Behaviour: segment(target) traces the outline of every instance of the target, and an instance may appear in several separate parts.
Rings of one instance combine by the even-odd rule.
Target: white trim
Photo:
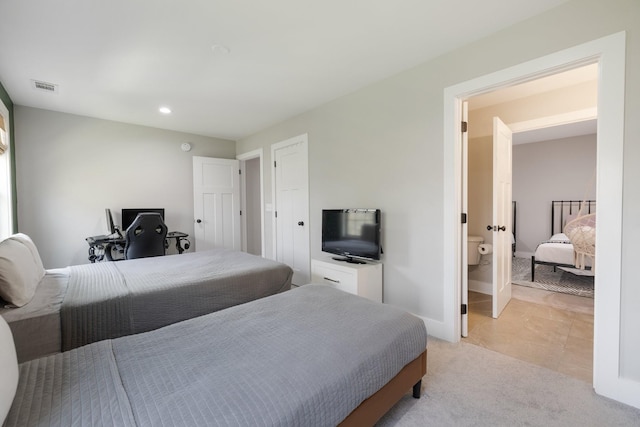
[[[597,107],[586,109],[534,119],[526,121],[511,123],[507,124],[513,133],[523,132],[556,126],[570,124],[590,120],[597,119]]]
[[[457,343],[460,339],[460,300],[459,291],[460,251],[458,245],[460,234],[459,217],[460,219],[461,169],[459,151],[461,143],[459,118],[461,101],[475,95],[591,63],[599,62],[598,130],[597,169],[598,180],[596,193],[599,205],[598,220],[596,257],[598,261],[595,292],[594,357],[594,387],[597,393],[640,408],[640,383],[620,377],[621,262],[622,224],[623,146],[624,142],[625,32],[620,32],[465,82],[444,89],[444,253],[445,305],[444,338]]]
[[[475,280],[468,280],[468,290],[480,293],[487,295],[493,295],[493,283],[486,282]]]
[[[264,197],[263,150],[264,149],[260,148],[255,150],[240,154],[236,156],[236,159],[240,161],[242,173],[241,179],[242,201],[242,208],[245,212],[241,221],[242,227],[242,247],[245,252],[247,248],[247,240],[246,235],[247,229],[246,220],[246,161],[258,158],[259,162],[260,190],[260,206],[261,228],[261,256],[265,258],[265,216],[264,214],[265,210]]]
[[[435,320],[430,318],[424,317],[414,313],[411,313],[415,316],[421,319],[424,323],[429,336],[440,337],[446,332],[445,328],[446,328],[445,322]]]

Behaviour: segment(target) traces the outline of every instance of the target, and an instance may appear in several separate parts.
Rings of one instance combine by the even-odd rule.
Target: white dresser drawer
[[[312,267],[312,282],[314,283],[330,285],[346,292],[357,294],[357,278],[355,273],[331,268],[324,265],[316,265]]]
[[[362,296],[378,302],[382,302],[382,264],[350,264],[329,259],[325,260],[312,259],[311,266],[311,282],[317,284],[323,284],[331,286],[346,292]]]

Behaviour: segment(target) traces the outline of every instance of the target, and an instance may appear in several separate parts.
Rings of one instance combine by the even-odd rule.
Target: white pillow
[[[549,240],[549,242],[554,243],[565,243],[570,242],[569,238],[563,233],[556,233],[558,234],[554,234]]]
[[[15,240],[22,242],[30,251],[38,269],[38,274],[42,274],[43,277],[45,273],[45,269],[40,256],[36,246],[32,240],[28,235],[21,233],[17,233],[9,237]]]
[[[26,304],[33,298],[37,286],[44,275],[44,271],[40,269],[35,260],[30,249],[20,241],[12,238],[8,238],[0,242],[0,297],[10,304],[20,307]]]
[[[19,373],[18,364],[15,347],[11,331],[5,320],[0,315],[0,409],[0,425],[2,425],[10,409],[15,396],[19,377]]]

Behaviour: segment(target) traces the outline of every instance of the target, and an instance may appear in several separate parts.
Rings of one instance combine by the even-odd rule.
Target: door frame
[[[640,383],[628,380],[620,376],[621,265],[622,223],[623,149],[624,137],[625,64],[626,32],[620,32],[449,87],[444,90],[444,243],[444,317],[442,336],[455,343],[460,340],[461,307],[460,300],[461,253],[460,248],[461,227],[459,219],[462,213],[460,199],[462,182],[461,175],[461,102],[470,97],[592,63],[599,63],[598,87],[597,182],[596,197],[599,202],[597,238],[598,273],[596,277],[595,296],[593,385],[597,393],[636,407],[640,407]],[[598,283],[607,283],[605,289]]]
[[[246,161],[258,158],[259,160],[260,197],[260,213],[261,235],[261,256],[266,257],[265,244],[265,219],[264,214],[265,210],[264,197],[264,170],[263,149],[259,148],[248,152],[237,155],[236,158],[240,163],[241,176],[240,179],[241,201],[241,208],[245,215],[242,215],[241,222],[242,250],[246,252],[247,250],[247,225],[246,192]]]
[[[3,173],[6,173],[5,180],[6,178],[5,188],[3,188],[7,196],[4,200],[0,201],[4,206],[7,213],[6,217],[1,220],[0,229],[0,238],[7,237],[16,231],[15,221],[16,221],[14,201],[15,194],[13,190],[15,183],[15,176],[12,158],[14,158],[13,149],[11,142],[11,137],[13,130],[11,127],[11,117],[8,109],[4,103],[0,99],[0,114],[3,118],[7,140],[6,141],[6,149],[1,160],[4,164],[2,165]]]

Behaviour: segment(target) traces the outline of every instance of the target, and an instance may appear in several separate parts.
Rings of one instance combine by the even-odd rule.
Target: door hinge
[[[276,162],[274,159],[274,169],[276,166]]]
[[[461,307],[461,314],[463,315],[467,314],[467,304],[462,304]]]
[[[242,210],[240,210],[240,216],[242,216]]]
[[[462,213],[461,216],[461,222],[462,224],[466,224],[467,222],[467,215],[466,213]]]
[[[463,133],[467,132],[468,124],[468,122],[464,121],[462,121],[461,124],[461,132]]]
[[[240,176],[241,174],[241,169],[238,170],[239,174]]]
[[[275,218],[277,218],[278,214],[277,216],[277,211],[273,212],[275,213]]]

